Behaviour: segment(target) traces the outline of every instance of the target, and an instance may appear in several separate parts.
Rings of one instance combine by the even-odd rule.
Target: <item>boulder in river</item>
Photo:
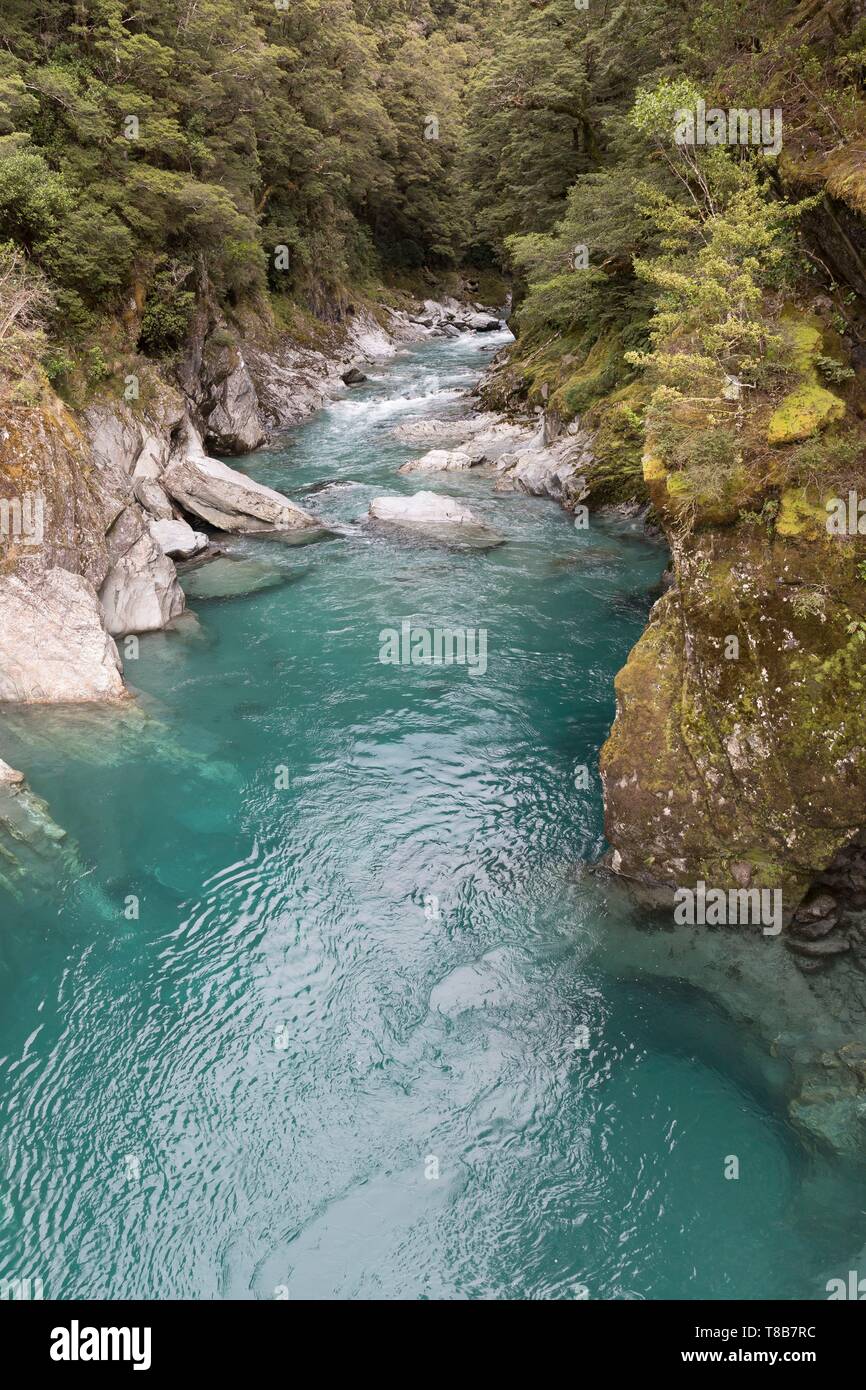
[[[488,545],[500,544],[503,538],[491,528],[487,527],[469,508],[450,496],[423,491],[407,496],[384,496],[373,499],[369,506],[369,519],[438,537],[447,542],[456,539]]]
[[[341,379],[345,385],[350,386],[360,384],[368,380],[366,375],[356,367],[352,367],[341,374]]]
[[[397,470],[401,474],[423,473],[445,471],[466,471],[484,461],[484,455],[478,451],[471,453],[467,451],[434,449],[419,458],[410,460]]]
[[[482,312],[476,312],[471,315],[468,320],[468,325],[474,332],[491,332],[500,329],[502,326],[501,320],[486,313]]]
[[[172,498],[186,510],[220,530],[237,533],[289,530],[320,526],[316,519],[278,492],[252,479],[223,463],[207,456],[190,451],[174,458],[162,477],[162,485]]]

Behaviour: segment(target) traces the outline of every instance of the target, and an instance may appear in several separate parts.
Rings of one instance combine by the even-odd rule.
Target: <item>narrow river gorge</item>
[[[185,575],[191,613],[174,630],[144,637],[125,674],[138,699],[118,707],[24,708],[4,713],[4,748],[74,843],[59,890],[31,882],[0,936],[0,1082],[4,1181],[0,1211],[0,1267],[42,1278],[47,1298],[242,1298],[327,1297],[823,1298],[827,1279],[853,1268],[866,1240],[866,1187],[861,1173],[805,1147],[787,1117],[786,1064],[742,1017],[762,1007],[756,987],[737,1013],[701,987],[702,959],[682,968],[673,933],[639,920],[618,889],[588,869],[604,849],[597,757],[614,715],[613,679],[644,627],[668,554],[635,523],[594,516],[585,530],[553,502],[495,490],[483,475],[438,473],[421,485],[460,498],[505,538],[495,549],[437,547],[363,522],[372,497],[417,489],[397,468],[419,450],[393,437],[401,421],[461,413],[498,337],[467,335],[403,348],[359,386],[240,466],[324,519],[333,534],[313,545],[229,538],[229,556]],[[487,631],[486,668],[382,664],[379,635],[404,623]],[[710,960],[718,933],[690,933],[691,949]]]

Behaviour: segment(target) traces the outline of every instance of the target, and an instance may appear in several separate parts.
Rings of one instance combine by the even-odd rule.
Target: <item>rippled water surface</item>
[[[6,715],[3,755],[25,769],[76,847],[67,877],[0,903],[1,1277],[41,1277],[53,1297],[821,1297],[826,1269],[862,1242],[864,1194],[848,1177],[799,1147],[761,1052],[698,991],[613,970],[604,955],[615,906],[573,866],[604,848],[596,758],[613,714],[612,678],[642,628],[666,555],[629,526],[598,521],[582,532],[551,502],[498,493],[481,477],[397,478],[396,467],[415,452],[390,433],[401,420],[467,408],[461,394],[488,360],[477,338],[408,349],[273,450],[252,455],[243,466],[319,513],[337,532],[317,545],[233,542],[244,566],[201,569],[190,583],[195,620],[145,640],[126,674],[140,695],[135,709]],[[462,552],[414,543],[359,524],[372,496],[422,487],[458,494],[507,538],[498,550]],[[408,617],[416,624],[487,628],[488,669],[381,666],[378,633]],[[724,1179],[726,1156],[739,1157],[740,1180]],[[575,785],[579,766],[590,767],[588,790]]]

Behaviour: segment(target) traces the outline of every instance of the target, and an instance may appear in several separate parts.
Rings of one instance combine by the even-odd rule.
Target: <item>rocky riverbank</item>
[[[126,379],[122,393],[103,393],[77,413],[46,387],[38,406],[10,405],[0,435],[0,482],[9,523],[0,555],[0,702],[46,703],[117,700],[124,697],[122,640],[169,627],[184,616],[185,596],[174,562],[215,553],[220,534],[293,533],[308,539],[323,529],[315,516],[211,454],[245,454],[309,414],[363,375],[362,365],[391,355],[402,342],[500,327],[498,315],[473,302],[421,300],[411,312],[382,305],[350,310],[333,334],[330,354],[301,345],[287,336],[248,341],[232,330],[205,294],[198,305],[186,350],[171,374],[146,361]],[[39,526],[24,527],[30,508]]]

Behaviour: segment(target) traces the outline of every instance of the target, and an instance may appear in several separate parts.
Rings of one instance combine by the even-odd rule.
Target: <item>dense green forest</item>
[[[779,328],[783,302],[812,281],[832,296],[840,335],[856,316],[837,271],[808,241],[829,190],[851,207],[865,201],[859,165],[832,162],[862,139],[866,25],[845,3],[752,6],[603,0],[283,0],[4,0],[0,62],[0,232],[6,312],[0,352],[7,371],[37,358],[55,384],[81,359],[95,381],[105,368],[107,324],[126,326],[127,345],[152,357],[172,353],[184,340],[194,302],[205,289],[237,324],[249,313],[288,324],[287,303],[325,319],[350,297],[389,278],[422,284],[464,265],[495,267],[514,279],[519,345],[501,393],[549,403],[565,419],[603,404],[599,423],[619,475],[636,472],[647,426],[676,467],[693,431],[687,402],[734,380],[756,391],[797,371],[797,342]],[[671,137],[675,111],[703,99],[736,106],[785,107],[782,158],[749,146],[676,146]],[[715,412],[691,466],[689,496],[735,470],[741,451],[742,406]],[[850,369],[841,350],[822,369],[840,385]]]
[[[140,346],[155,352],[180,338],[192,295],[204,274],[227,308],[270,292],[294,297],[321,311],[348,284],[360,283],[382,264],[410,268],[454,265],[467,247],[469,222],[460,164],[465,135],[459,94],[477,60],[484,5],[388,0],[259,0],[238,4],[225,0],[46,0],[11,0],[3,6],[3,46],[0,67],[0,232],[48,282],[52,326],[68,338],[89,333],[94,317],[122,307],[132,292],[144,305]]]

